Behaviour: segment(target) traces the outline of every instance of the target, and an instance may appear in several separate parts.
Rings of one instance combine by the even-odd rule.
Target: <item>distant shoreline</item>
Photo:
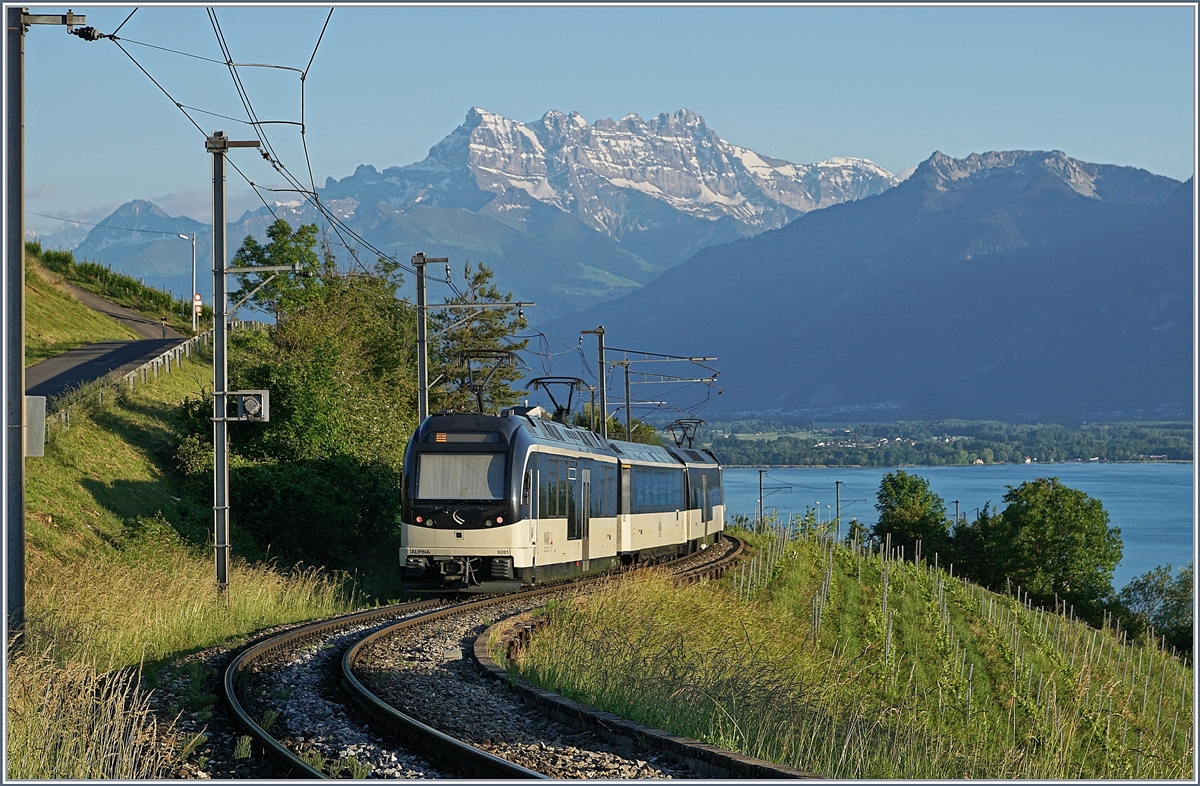
[[[823,464],[720,464],[724,469],[795,469],[818,468],[827,469],[831,468],[848,469],[854,468],[877,469],[897,469],[913,467],[926,468],[953,467],[1037,466],[1048,466],[1100,464],[1193,464],[1194,460],[1164,460],[1128,461],[1094,461],[1072,460],[1065,461],[1020,463],[1012,462],[996,462],[985,464],[905,464],[891,465]]]

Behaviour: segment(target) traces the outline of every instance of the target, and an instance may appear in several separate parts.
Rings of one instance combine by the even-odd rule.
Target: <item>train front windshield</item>
[[[506,453],[421,453],[418,459],[416,500],[447,500],[497,501],[505,499]]]

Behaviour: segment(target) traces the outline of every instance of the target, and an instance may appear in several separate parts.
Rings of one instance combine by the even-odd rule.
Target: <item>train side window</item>
[[[628,514],[632,512],[631,507],[631,470],[628,465],[624,465],[619,470],[619,507],[618,512],[624,514]]]
[[[541,489],[541,509],[540,513],[542,518],[554,518],[558,516],[558,493],[559,489],[558,478],[558,461],[551,458],[543,458],[544,466],[543,483]]]
[[[567,539],[580,539],[580,529],[579,512],[576,506],[575,481],[580,477],[574,462],[569,463],[563,462],[563,467],[567,471],[560,475],[562,479],[561,485],[565,493],[564,507],[562,513],[567,519]]]
[[[618,474],[618,470],[616,466],[607,466],[606,471],[607,487],[608,491],[607,502],[608,506],[606,515],[611,516],[616,516],[618,511],[618,499],[619,487],[617,482]]]

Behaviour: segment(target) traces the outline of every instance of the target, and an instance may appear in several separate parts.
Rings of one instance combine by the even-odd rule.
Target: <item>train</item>
[[[579,575],[614,570],[686,555],[716,542],[724,528],[725,514],[721,465],[711,452],[681,446],[657,446],[602,438],[591,430],[551,419],[540,407],[511,407],[496,415],[443,413],[431,415],[418,426],[406,448],[402,486],[400,566],[404,579],[435,583],[444,588],[481,590],[500,584],[532,585]]]

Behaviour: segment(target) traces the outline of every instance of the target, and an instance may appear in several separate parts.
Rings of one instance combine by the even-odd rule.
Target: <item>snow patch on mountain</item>
[[[380,176],[373,168],[360,168],[351,179],[328,183],[342,194],[351,186],[390,187],[380,200],[401,208],[418,203],[455,207],[466,192],[482,192],[494,200],[513,190],[574,215],[599,232],[619,236],[629,227],[644,224],[630,198],[641,194],[692,217],[714,221],[728,217],[740,222],[746,235],[775,228],[808,211],[877,194],[899,182],[890,172],[863,158],[836,158],[813,164],[797,164],[765,156],[723,140],[699,115],[685,108],[644,120],[633,112],[618,120],[601,119],[589,124],[580,114],[549,111],[540,120],[525,123],[473,106],[463,123],[434,147],[424,160],[407,166],[390,168]]]

